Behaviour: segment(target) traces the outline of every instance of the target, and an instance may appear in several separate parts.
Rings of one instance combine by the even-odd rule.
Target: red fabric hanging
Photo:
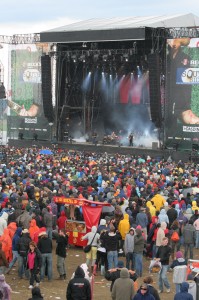
[[[100,217],[102,210],[102,206],[93,207],[89,206],[82,206],[83,215],[86,225],[87,229],[90,230],[91,230],[92,226],[98,226]]]

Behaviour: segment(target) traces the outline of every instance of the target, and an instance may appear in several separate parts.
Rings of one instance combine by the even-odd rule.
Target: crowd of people
[[[39,287],[41,281],[45,280],[52,281],[55,277],[52,267],[53,255],[53,237],[56,241],[57,270],[60,280],[65,280],[67,275],[67,266],[64,261],[67,255],[68,239],[65,229],[65,223],[67,219],[83,221],[84,219],[81,207],[54,203],[54,197],[64,196],[68,198],[83,198],[94,201],[110,203],[110,210],[102,213],[98,227],[94,226],[82,239],[92,246],[86,254],[86,261],[76,269],[66,288],[66,300],[92,299],[90,270],[93,276],[100,274],[111,282],[111,296],[113,300],[127,299],[132,300],[144,299],[148,300],[161,299],[162,292],[171,293],[171,283],[168,279],[167,272],[173,270],[173,282],[176,288],[174,300],[183,299],[196,299],[196,288],[197,274],[189,274],[188,259],[194,259],[199,247],[199,165],[188,162],[173,162],[171,158],[167,159],[155,159],[150,157],[115,154],[83,152],[63,149],[54,149],[53,155],[41,155],[38,148],[22,148],[4,147],[5,159],[0,165],[0,274],[5,282],[5,276],[11,272],[17,261],[19,279],[25,277],[29,280],[29,287],[32,291],[33,299],[43,299]],[[143,262],[146,258],[152,262],[149,268],[150,273],[158,268],[158,291],[153,285],[153,280],[151,276],[143,277]],[[0,295],[9,294],[6,299],[10,299],[10,288],[5,284],[6,288],[2,285],[0,276]],[[82,260],[85,258],[82,250]]]

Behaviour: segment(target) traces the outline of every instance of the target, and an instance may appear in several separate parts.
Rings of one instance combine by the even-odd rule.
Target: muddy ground
[[[85,255],[81,248],[71,247],[68,251],[68,255],[66,260],[67,272],[67,279],[63,281],[58,280],[58,274],[56,268],[55,246],[55,242],[53,241],[54,246],[53,257],[53,280],[49,283],[47,279],[41,283],[40,287],[45,300],[52,300],[59,299],[63,300],[66,299],[66,290],[67,284],[70,279],[72,273],[73,273],[77,266],[84,262],[85,262]],[[10,285],[12,289],[12,300],[27,300],[31,295],[31,291],[28,289],[29,283],[27,280],[19,279],[17,275],[17,266],[9,273],[11,274],[6,275],[6,280]],[[110,291],[110,283],[100,275],[100,273],[98,270],[98,274],[95,278],[94,291],[94,295],[93,300],[111,300]],[[171,293],[167,294],[165,293],[161,294],[161,300],[173,300],[174,296],[174,286],[172,283]],[[149,261],[144,258],[144,269],[143,276],[148,275],[148,271]],[[194,249],[194,258],[199,260],[199,249]],[[154,279],[156,289],[157,287],[157,276],[155,273],[153,277]],[[172,273],[168,273],[170,284],[172,281]],[[139,280],[140,284],[142,281],[140,278]]]

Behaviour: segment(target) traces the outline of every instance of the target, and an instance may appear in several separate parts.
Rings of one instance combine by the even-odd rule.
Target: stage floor
[[[64,142],[52,143],[49,141],[40,140],[36,141],[23,139],[24,140],[10,139],[8,141],[8,145],[12,147],[12,146],[17,147],[25,147],[30,148],[28,147],[49,148],[62,148],[62,149],[83,151],[94,152],[104,153],[105,152],[115,154],[117,153],[126,155],[128,154],[138,156],[148,155],[152,158],[154,158],[159,160],[163,159],[167,159],[170,155],[175,162],[181,160],[185,161],[189,161],[191,155],[191,151],[178,151],[166,149],[162,150],[160,149],[156,149],[141,147],[133,147],[116,145],[112,145],[94,144],[87,142],[82,143],[72,142]]]

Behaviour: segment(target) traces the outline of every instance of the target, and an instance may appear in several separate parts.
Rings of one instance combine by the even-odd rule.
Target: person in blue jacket
[[[174,296],[174,300],[193,300],[193,296],[189,293],[188,294],[189,284],[187,282],[183,282],[181,285],[180,292],[176,293],[175,298]]]

